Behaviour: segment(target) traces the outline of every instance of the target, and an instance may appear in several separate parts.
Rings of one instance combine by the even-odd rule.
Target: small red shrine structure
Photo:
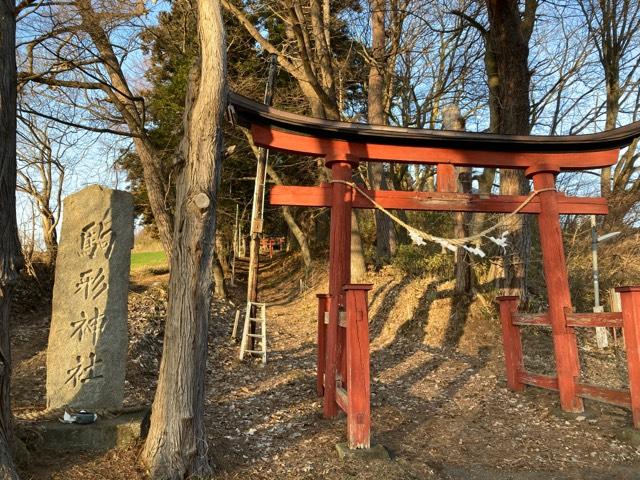
[[[286,242],[285,237],[264,237],[260,239],[260,254],[268,254],[272,259],[274,252],[283,252],[285,248]]]
[[[569,197],[555,190],[556,177],[559,172],[602,168],[616,164],[620,150],[640,134],[640,122],[604,133],[575,136],[511,136],[451,131],[438,131],[367,125],[315,119],[274,109],[232,93],[229,104],[234,120],[250,129],[255,145],[285,152],[322,158],[336,182],[313,187],[297,186],[273,186],[270,196],[271,205],[331,207],[329,270],[329,293],[318,295],[318,337],[317,392],[322,398],[325,417],[336,417],[339,408],[346,412],[349,448],[368,448],[370,444],[370,378],[367,293],[372,286],[352,284],[350,277],[351,212],[353,208],[375,208],[370,200],[348,185],[359,161],[437,164],[437,192],[367,191],[367,196],[386,209],[511,213],[526,200],[524,196],[458,194],[455,167],[484,167],[520,169],[533,181],[534,190],[541,192],[519,212],[537,215],[550,311],[540,315],[517,314],[517,297],[500,297],[500,306],[508,383],[513,390],[521,390],[525,384],[558,390],[562,410],[580,413],[583,409],[582,397],[633,407],[634,426],[640,427],[640,287],[621,288],[623,309],[622,314],[573,314],[559,216],[563,214],[607,214],[608,208],[605,198]],[[629,362],[630,392],[616,392],[579,383],[580,372],[575,327],[624,325]],[[557,377],[545,377],[524,371],[518,325],[545,324],[552,328]]]

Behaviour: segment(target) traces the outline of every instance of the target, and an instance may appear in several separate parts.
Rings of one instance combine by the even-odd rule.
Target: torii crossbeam
[[[523,169],[540,193],[520,213],[537,214],[549,306],[548,318],[553,331],[555,357],[557,366],[557,386],[563,411],[579,412],[583,410],[576,339],[573,327],[567,324],[565,312],[572,308],[559,218],[559,214],[607,214],[608,208],[605,198],[568,197],[554,190],[556,175],[561,172],[610,167],[617,161],[620,149],[629,145],[640,133],[640,123],[598,134],[574,136],[514,136],[376,126],[321,120],[277,110],[232,93],[229,102],[233,120],[250,129],[255,144],[261,147],[303,155],[322,157],[337,182],[314,187],[274,186],[269,199],[272,205],[331,207],[329,269],[329,294],[319,294],[317,385],[318,395],[323,397],[323,410],[326,417],[336,417],[339,407],[347,413],[347,429],[350,448],[368,448],[370,444],[370,380],[367,295],[370,285],[355,285],[350,283],[351,208],[374,208],[372,202],[347,184],[352,179],[353,171],[360,161],[395,162],[437,165],[437,192],[368,191],[367,195],[385,208],[400,210],[453,211],[510,213],[525,201],[524,196],[458,194],[455,178],[455,166]],[[520,365],[506,365],[517,373]]]

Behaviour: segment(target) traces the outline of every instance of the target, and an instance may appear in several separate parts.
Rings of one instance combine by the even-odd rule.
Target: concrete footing
[[[372,445],[369,449],[349,449],[347,442],[335,444],[340,459],[351,458],[355,458],[367,460],[372,460],[376,459],[383,460],[389,460],[390,456],[388,451],[384,446],[377,444]]]

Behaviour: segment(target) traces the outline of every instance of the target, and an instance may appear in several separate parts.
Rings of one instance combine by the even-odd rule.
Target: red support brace
[[[566,326],[565,309],[571,309],[571,302],[567,271],[560,225],[557,197],[557,192],[549,190],[539,193],[541,212],[538,216],[540,238],[543,260],[543,265],[548,295],[549,315],[551,322],[560,398],[561,407],[564,411],[573,412],[580,412],[584,410],[582,399],[577,396],[576,385],[580,375],[576,335],[573,328]],[[559,171],[550,166],[547,168],[529,172],[533,178],[534,188],[538,190],[555,188],[555,174]]]
[[[634,428],[640,428],[640,286],[628,286],[615,289],[620,293],[622,310],[624,338],[628,365],[629,384],[631,400],[631,406]]]
[[[347,361],[347,427],[349,448],[370,448],[370,370],[367,293],[373,285],[352,285],[345,285],[347,325],[346,331],[347,337],[346,353]]]
[[[326,357],[326,335],[325,314],[328,313],[329,307],[329,294],[317,294],[318,302],[317,347],[317,386],[316,384],[318,398],[324,396],[324,373]]]
[[[523,358],[520,328],[513,323],[513,315],[517,310],[519,301],[519,297],[515,296],[504,296],[495,298],[499,303],[502,332],[507,382],[509,388],[514,391],[520,391],[524,390],[525,385],[521,382],[520,375],[524,370]]]

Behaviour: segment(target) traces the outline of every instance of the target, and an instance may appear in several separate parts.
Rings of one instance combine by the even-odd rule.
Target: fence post
[[[620,293],[622,312],[624,340],[626,348],[628,367],[629,382],[631,401],[631,406],[634,428],[640,428],[640,286],[623,286],[615,289]]]
[[[346,346],[347,368],[347,396],[348,400],[347,417],[348,448],[370,448],[370,370],[367,293],[373,286],[369,284],[350,284],[345,286],[347,325],[346,331],[347,339]]]
[[[499,303],[500,316],[502,327],[502,335],[504,351],[507,384],[509,388],[514,391],[520,391],[524,390],[525,386],[519,379],[519,374],[524,368],[520,328],[513,324],[513,315],[517,310],[519,302],[519,297],[515,296],[502,296],[495,298]]]
[[[326,356],[326,333],[325,316],[328,311],[329,295],[327,294],[317,294],[318,302],[317,336],[317,393],[318,397],[322,397],[324,394],[324,376]]]

